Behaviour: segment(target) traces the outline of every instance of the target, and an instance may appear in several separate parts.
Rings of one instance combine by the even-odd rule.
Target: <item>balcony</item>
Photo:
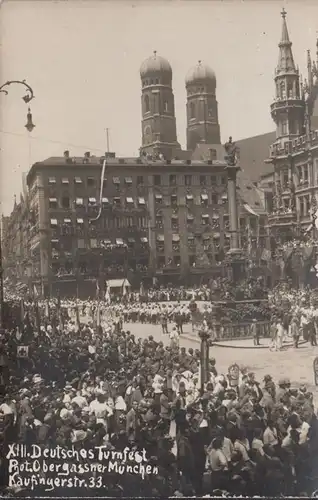
[[[269,225],[273,226],[274,225],[288,225],[292,224],[297,221],[296,220],[296,212],[295,210],[285,209],[287,210],[282,210],[268,215],[268,221]]]

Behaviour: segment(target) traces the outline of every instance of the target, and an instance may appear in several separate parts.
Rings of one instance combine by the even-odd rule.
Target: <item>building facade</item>
[[[17,279],[23,279],[46,295],[60,293],[69,295],[80,294],[92,295],[96,288],[96,278],[102,283],[108,279],[126,277],[136,286],[155,277],[164,283],[171,282],[198,283],[213,276],[224,274],[223,259],[230,247],[230,240],[226,165],[224,160],[211,159],[206,161],[161,160],[151,161],[144,158],[117,158],[112,154],[106,155],[106,166],[101,189],[101,179],[105,157],[99,158],[87,154],[82,158],[72,158],[67,151],[63,157],[50,159],[34,164],[28,173],[27,180],[29,193],[28,204],[17,206],[6,221],[4,239],[6,243],[5,255],[9,256],[15,247],[12,260],[5,259],[5,273],[8,277],[14,262],[21,262],[21,267],[14,267]],[[240,242],[242,247],[250,251],[255,251],[264,245],[266,219],[261,199],[254,186],[239,178],[238,185]]]
[[[282,16],[282,34],[279,46],[279,58],[275,73],[275,99],[271,106],[271,114],[276,126],[276,139],[270,148],[270,153],[266,163],[272,166],[272,172],[263,177],[260,185],[266,190],[266,204],[269,212],[268,221],[271,238],[273,254],[281,263],[280,277],[293,276],[302,285],[307,281],[315,259],[315,249],[314,240],[318,237],[316,232],[318,184],[318,132],[315,128],[316,122],[313,112],[318,92],[317,70],[318,56],[318,44],[317,48],[317,61],[312,61],[309,50],[307,56],[308,77],[302,84],[300,75],[294,61],[286,20],[286,13],[283,9]],[[305,247],[302,241],[307,241]]]

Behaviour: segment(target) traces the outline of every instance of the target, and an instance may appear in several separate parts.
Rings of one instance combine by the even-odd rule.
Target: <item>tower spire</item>
[[[276,71],[276,75],[280,74],[293,73],[297,72],[294,61],[291,46],[292,48],[292,43],[289,38],[289,35],[287,26],[286,17],[287,13],[283,7],[281,14],[283,22],[282,25],[282,32],[281,39],[279,45],[279,57],[277,66]]]

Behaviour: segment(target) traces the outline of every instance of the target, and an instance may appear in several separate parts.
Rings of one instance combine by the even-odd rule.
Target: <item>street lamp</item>
[[[4,330],[4,298],[3,275],[3,262],[2,255],[1,232],[1,226],[0,229],[0,331]],[[20,85],[24,86],[26,90],[26,94],[22,97],[23,101],[27,104],[34,98],[34,94],[32,88],[27,84],[25,80],[19,81],[14,80],[5,82],[4,84],[0,86],[0,93],[5,93],[3,94],[8,95],[7,87],[14,84]],[[30,133],[35,127],[32,120],[32,114],[30,108],[28,108],[27,120],[27,124],[25,126]]]

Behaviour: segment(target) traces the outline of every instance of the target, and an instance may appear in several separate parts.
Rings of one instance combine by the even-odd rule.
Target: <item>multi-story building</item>
[[[24,279],[28,276],[28,272],[26,265],[29,256],[28,237],[30,225],[30,215],[28,209],[28,201],[21,195],[19,204],[15,199],[13,211],[9,217],[2,217],[2,254],[3,266],[8,277],[13,284]]]
[[[272,181],[274,187],[273,198],[273,211],[269,217],[269,223],[272,231],[280,240],[289,239],[295,235],[296,228],[307,230],[311,224],[313,215],[312,208],[316,206],[316,200],[318,185],[318,131],[312,130],[312,115],[314,108],[314,103],[318,93],[317,68],[316,61],[312,62],[308,51],[308,80],[301,84],[299,72],[295,65],[292,52],[292,43],[289,38],[286,21],[286,14],[283,10],[283,27],[281,40],[279,44],[280,51],[278,64],[275,75],[276,95],[275,99],[271,106],[271,113],[276,125],[276,140],[270,149],[270,158],[266,161],[273,166]]]
[[[172,281],[181,275],[185,280],[189,280],[191,275],[202,276],[209,269],[212,274],[221,272],[220,263],[229,247],[229,219],[227,199],[227,185],[226,164],[219,160],[198,161],[184,160],[163,160],[151,161],[144,158],[117,158],[113,155],[107,158],[102,190],[101,181],[103,158],[91,157],[87,154],[84,158],[71,158],[66,151],[64,158],[52,158],[33,165],[27,177],[29,189],[29,206],[36,222],[30,231],[30,260],[35,271],[33,275],[42,277],[44,287],[69,287],[70,291],[81,280],[101,276],[105,278],[126,277],[135,282],[156,276]],[[265,223],[260,196],[255,199],[256,189],[245,182],[241,185],[247,192],[240,196],[241,215],[242,245],[257,245],[265,235],[262,231]]]
[[[270,153],[266,163],[272,167],[272,171],[263,176],[260,185],[266,190],[266,203],[269,214],[268,221],[272,244],[272,250],[277,249],[276,254],[281,262],[281,277],[287,276],[295,278],[301,274],[301,281],[297,277],[297,282],[305,283],[315,258],[314,246],[307,243],[306,247],[291,245],[291,241],[299,238],[303,239],[304,235],[316,237],[318,182],[318,132],[315,128],[317,121],[315,115],[315,104],[318,93],[318,41],[317,45],[317,61],[312,61],[309,50],[307,56],[308,78],[302,83],[299,71],[295,64],[286,21],[286,13],[283,9],[282,35],[279,45],[279,58],[275,73],[275,98],[271,106],[271,114],[276,126],[276,139],[270,148]]]

